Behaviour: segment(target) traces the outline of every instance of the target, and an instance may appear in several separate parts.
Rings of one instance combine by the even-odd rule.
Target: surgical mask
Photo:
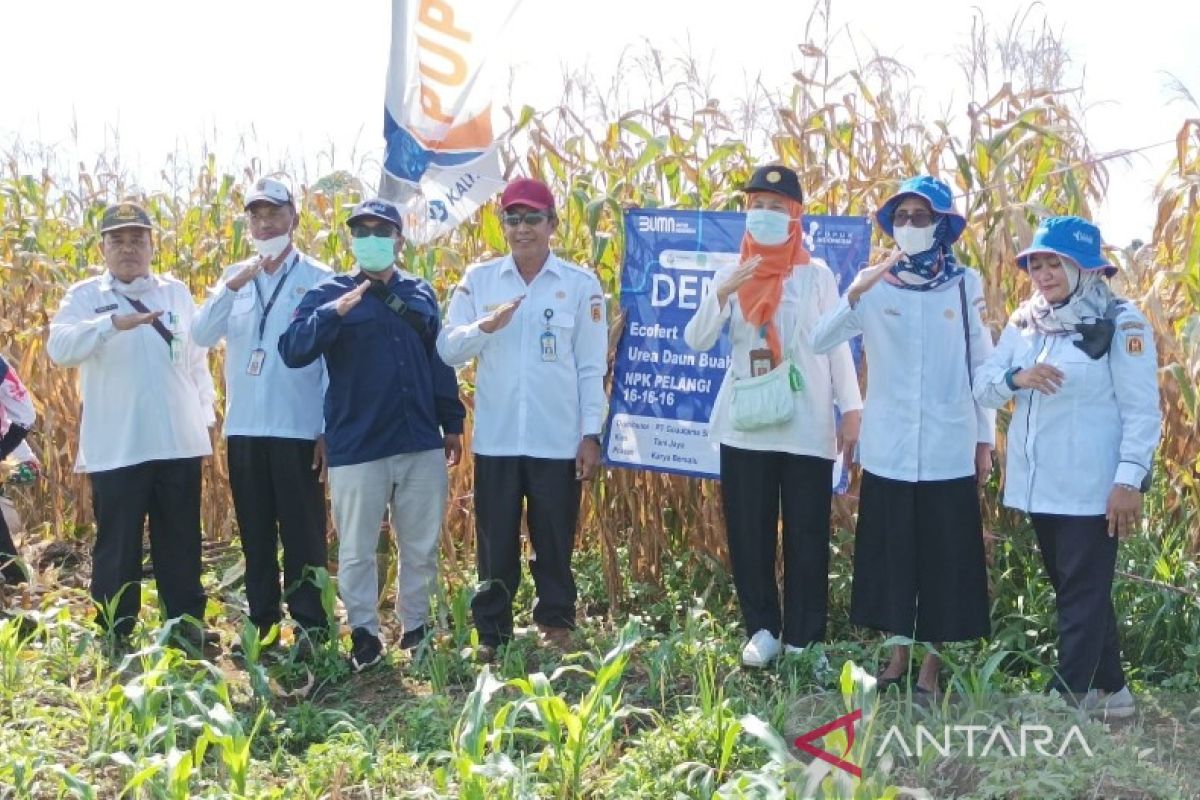
[[[155,287],[155,280],[149,275],[142,275],[129,282],[120,281],[118,278],[112,282],[114,286],[120,294],[131,297],[140,297]]]
[[[746,215],[746,232],[758,243],[764,245],[779,245],[787,240],[790,217],[786,213],[768,209],[750,209]]]
[[[908,255],[913,256],[928,251],[935,245],[935,232],[937,225],[936,221],[926,227],[920,228],[910,225],[893,227],[893,238],[901,250]]]
[[[353,253],[359,268],[369,272],[381,272],[391,267],[395,261],[394,240],[390,237],[369,236],[361,238],[354,238],[351,243]]]
[[[281,255],[287,248],[290,243],[290,236],[286,234],[266,239],[252,238],[252,244],[256,253],[266,259],[274,259]]]

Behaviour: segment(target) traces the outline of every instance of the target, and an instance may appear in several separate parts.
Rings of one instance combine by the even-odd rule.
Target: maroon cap
[[[554,198],[549,188],[543,182],[529,178],[520,178],[508,184],[503,193],[500,200],[500,210],[503,211],[514,205],[524,205],[536,210],[545,211],[554,209]]]

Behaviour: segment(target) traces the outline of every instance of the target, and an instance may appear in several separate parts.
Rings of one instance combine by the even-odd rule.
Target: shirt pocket
[[[544,327],[541,336],[548,332],[554,335],[555,341],[555,350],[558,361],[573,353],[573,342],[577,320],[574,310],[566,310],[555,308],[552,316]]]
[[[253,287],[249,286],[235,294],[228,322],[229,331],[230,335],[237,336],[244,335],[253,330],[256,307],[256,298]]]

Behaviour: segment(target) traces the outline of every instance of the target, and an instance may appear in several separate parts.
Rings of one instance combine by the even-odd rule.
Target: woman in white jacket
[[[837,302],[836,280],[827,266],[804,251],[801,230],[803,198],[795,171],[778,165],[757,169],[746,187],[748,210],[739,266],[721,270],[684,332],[685,343],[698,352],[712,348],[728,323],[732,340],[732,362],[718,393],[710,422],[713,441],[719,442],[722,501],[734,581],[749,640],[741,653],[744,665],[761,668],[774,660],[782,647],[791,654],[824,637],[826,625],[832,468],[840,445],[851,453],[859,435],[861,400],[851,354],[845,343],[827,356],[814,354],[808,337],[817,318]],[[784,588],[781,608],[775,569],[780,515],[783,523]],[[835,433],[834,400],[842,413],[840,429]]]
[[[974,394],[985,405],[998,408],[1016,399],[1007,437],[1005,504],[1030,514],[1048,576],[1055,590],[1059,633],[1059,666],[1050,688],[1079,697],[1087,708],[1118,718],[1132,714],[1135,707],[1121,668],[1116,621],[1111,595],[1119,537],[1135,532],[1141,517],[1141,494],[1146,487],[1161,424],[1154,338],[1146,319],[1129,302],[1114,296],[1105,279],[1117,271],[1102,255],[1100,231],[1079,217],[1055,217],[1042,221],[1029,248],[1018,254],[1017,265],[1029,274],[1035,292],[1011,316],[994,353],[979,372]]]
[[[877,223],[901,248],[880,263],[859,273],[835,308],[819,321],[814,332],[814,348],[822,353],[856,335],[863,334],[868,380],[860,454],[863,471],[855,545],[851,622],[922,642],[964,641],[987,636],[990,630],[986,567],[977,484],[990,473],[994,415],[978,406],[972,395],[972,374],[992,350],[991,334],[982,321],[983,292],[979,274],[956,263],[951,247],[965,227],[965,219],[954,210],[949,186],[928,175],[907,179],[877,213]],[[934,650],[925,655],[913,693],[926,696],[938,693],[940,658]],[[897,646],[879,679],[881,686],[902,682],[909,671],[909,647]]]

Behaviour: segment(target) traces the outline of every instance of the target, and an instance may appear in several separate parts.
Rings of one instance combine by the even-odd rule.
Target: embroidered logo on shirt
[[[1143,330],[1145,326],[1139,322],[1131,322],[1133,321],[1124,323],[1120,326],[1120,330]]]
[[[1129,355],[1136,356],[1141,356],[1144,351],[1144,344],[1142,335],[1138,334],[1128,335],[1126,342],[1126,350]]]
[[[591,318],[594,323],[599,323],[601,320],[602,307],[600,302],[593,302],[591,305]]]

